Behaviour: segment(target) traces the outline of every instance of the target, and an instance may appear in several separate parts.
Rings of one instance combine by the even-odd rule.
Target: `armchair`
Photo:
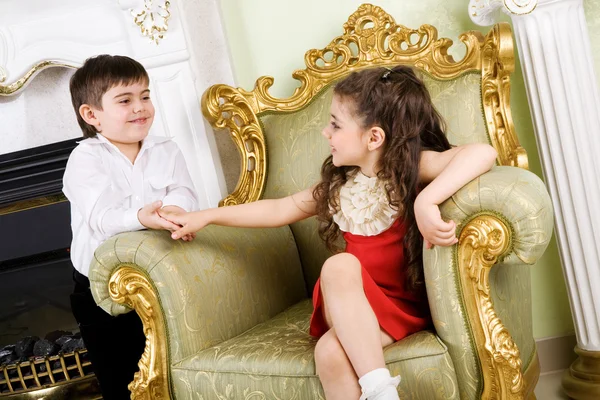
[[[419,332],[385,348],[385,359],[392,373],[404,377],[398,389],[402,399],[531,399],[540,371],[532,332],[530,273],[528,267],[540,257],[550,240],[553,221],[550,199],[541,180],[527,169],[527,155],[516,138],[509,108],[510,73],[515,69],[510,26],[498,23],[485,37],[477,32],[465,32],[460,38],[466,46],[466,56],[458,62],[446,53],[452,41],[437,38],[436,28],[425,24],[415,31],[399,25],[380,8],[365,3],[347,20],[343,33],[322,50],[310,50],[305,54],[306,68],[293,74],[302,84],[289,99],[276,99],[267,92],[274,79],[262,76],[252,91],[221,85],[211,86],[202,97],[203,114],[216,129],[228,129],[241,155],[241,175],[235,191],[222,201],[223,206],[288,195],[318,182],[320,165],[329,150],[319,134],[328,117],[333,83],[351,71],[378,65],[411,64],[422,73],[436,106],[447,121],[450,143],[488,142],[498,150],[498,166],[464,187],[440,207],[444,217],[457,221],[459,242],[455,246],[424,251],[425,279],[435,330]],[[315,369],[313,351],[316,340],[308,335],[312,288],[328,253],[318,236],[314,217],[288,226],[275,229],[241,229],[210,226],[200,231],[194,242],[172,241],[166,232],[147,231],[119,234],[99,247],[89,275],[95,300],[110,314],[134,311],[141,315],[147,340],[139,371],[131,385],[132,398],[261,399],[324,399]]]

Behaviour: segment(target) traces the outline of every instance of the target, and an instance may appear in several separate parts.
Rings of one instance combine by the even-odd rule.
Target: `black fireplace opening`
[[[69,297],[73,289],[72,270],[69,252],[71,237],[69,204],[62,192],[62,180],[68,157],[82,138],[78,138],[6,154],[0,155],[0,349],[28,338],[43,340],[51,332],[62,331],[76,335],[78,328],[70,309]]]

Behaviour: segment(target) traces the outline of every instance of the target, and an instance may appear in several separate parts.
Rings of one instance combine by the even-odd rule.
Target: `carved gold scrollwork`
[[[448,52],[448,48],[452,45],[452,41],[446,38],[438,39],[437,29],[430,25],[424,25],[417,29],[412,29],[396,24],[393,18],[379,7],[363,3],[344,25],[344,33],[330,42],[326,48],[309,50],[305,56],[306,69],[295,71],[293,77],[300,81],[300,86],[289,99],[276,99],[267,92],[274,82],[270,76],[257,79],[255,90],[247,95],[255,97],[260,110],[292,110],[303,106],[325,85],[353,71],[374,66],[405,64],[410,64],[422,69],[439,79],[451,79],[470,71],[479,71],[481,67],[480,60],[480,48],[483,38],[479,32],[473,31],[462,34],[459,38],[465,44],[466,53],[462,60],[456,62]]]
[[[205,116],[212,125],[219,129],[227,128],[230,132],[241,157],[241,169],[240,178],[234,192],[220,202],[222,206],[233,205],[258,200],[263,193],[266,176],[266,143],[260,125],[251,105],[244,94],[240,90],[224,85],[214,85],[204,93],[202,100],[202,109]]]
[[[528,169],[528,161],[525,149],[520,146],[515,130],[510,109],[510,75],[514,70],[515,65],[511,27],[506,23],[499,23],[494,26],[486,37],[482,47],[482,81],[481,85],[483,106],[489,134],[492,144],[497,150],[500,165],[510,165]]]
[[[491,295],[489,281],[489,273],[494,264],[509,251],[510,231],[504,222],[492,215],[479,215],[464,227],[459,235],[458,258],[461,283],[468,314],[479,317],[479,323],[471,324],[484,377],[483,399],[523,399],[526,388],[521,368],[522,364],[518,347],[496,313]]]
[[[128,266],[123,266],[112,275],[109,282],[109,295],[115,302],[127,305],[135,310],[142,321],[146,338],[146,344],[144,352],[138,365],[140,371],[135,373],[134,378],[128,387],[132,394],[132,399],[139,399],[150,400],[171,398],[169,383],[169,374],[166,336],[164,319],[157,295],[147,277],[138,270]]]
[[[416,30],[396,24],[393,18],[379,7],[363,3],[344,25],[344,33],[330,42],[326,48],[309,50],[305,56],[306,69],[294,71],[293,77],[301,83],[290,98],[279,99],[270,95],[269,90],[274,81],[272,77],[265,76],[258,79],[252,91],[231,88],[225,85],[217,85],[204,92],[202,109],[205,116],[214,126],[230,129],[242,160],[241,174],[235,191],[220,203],[224,205],[237,204],[259,199],[264,189],[267,166],[265,139],[256,116],[264,112],[275,111],[294,111],[303,107],[324,87],[353,71],[370,67],[403,64],[413,65],[425,71],[438,80],[452,79],[470,71],[481,72],[482,102],[491,141],[498,152],[499,165],[511,165],[527,168],[527,157],[516,136],[509,107],[510,87],[509,75],[514,69],[512,38],[509,25],[504,23],[496,25],[486,37],[476,31],[466,32],[459,36],[466,48],[464,59],[456,61],[447,53],[453,41],[445,38],[438,39],[437,29],[425,24]]]

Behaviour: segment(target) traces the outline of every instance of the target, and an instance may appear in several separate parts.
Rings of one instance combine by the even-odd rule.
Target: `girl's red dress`
[[[362,277],[365,294],[376,316],[381,328],[396,340],[400,339],[431,326],[431,320],[428,304],[424,293],[419,295],[408,292],[404,287],[405,275],[405,267],[402,241],[405,234],[405,226],[397,219],[390,228],[374,236],[365,236],[344,232],[343,236],[347,243],[346,252],[351,254],[358,258],[362,266]],[[310,335],[320,337],[329,329],[325,321],[323,311],[323,300],[320,288],[320,279],[314,287],[313,298],[314,309],[310,323]]]

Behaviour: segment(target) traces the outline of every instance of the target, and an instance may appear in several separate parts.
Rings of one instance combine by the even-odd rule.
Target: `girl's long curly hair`
[[[390,205],[398,210],[398,217],[403,219],[406,227],[406,234],[403,242],[405,262],[407,266],[406,279],[407,291],[419,292],[424,286],[422,255],[423,240],[416,223],[414,212],[414,202],[420,188],[419,178],[419,163],[421,151],[425,150],[444,151],[451,148],[445,134],[445,125],[443,119],[434,107],[429,94],[422,80],[418,78],[410,67],[397,65],[394,69],[382,68],[374,68],[353,72],[334,87],[334,95],[346,102],[360,126],[366,130],[374,126],[380,127],[385,133],[385,138],[383,152],[376,169],[378,178],[385,182]],[[321,169],[321,182],[315,187],[313,195],[317,202],[317,215],[320,223],[319,234],[331,251],[340,251],[335,245],[340,233],[339,227],[333,222],[333,214],[340,208],[337,200],[340,188],[359,167],[353,166],[345,166],[335,167],[330,156],[324,162]]]

